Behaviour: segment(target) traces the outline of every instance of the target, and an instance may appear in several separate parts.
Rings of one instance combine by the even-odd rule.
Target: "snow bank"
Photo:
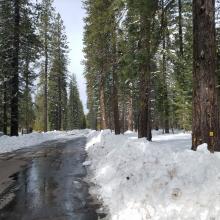
[[[151,144],[144,139],[137,139],[136,134],[132,132],[128,132],[124,135],[116,136],[109,131],[103,131],[101,132],[94,132],[90,135],[87,146],[88,155],[91,162],[90,171],[92,175],[91,181],[96,184],[97,193],[101,198],[108,209],[110,213],[107,219],[118,220],[143,220],[147,219],[160,220],[196,220],[219,219],[220,213],[220,153],[210,154],[207,150],[207,145],[202,145],[197,152],[190,151],[191,141],[191,134],[157,135]]]
[[[56,140],[65,138],[66,139],[71,138],[69,139],[76,137],[77,135],[82,136],[82,135],[86,135],[91,131],[87,130],[73,130],[75,131],[70,131],[66,132],[62,131],[55,131],[44,133],[39,133],[35,132],[30,134],[26,134],[21,136],[16,137],[2,136],[0,138],[0,153],[4,153],[9,152],[23,148],[39,145],[40,144],[47,141]]]

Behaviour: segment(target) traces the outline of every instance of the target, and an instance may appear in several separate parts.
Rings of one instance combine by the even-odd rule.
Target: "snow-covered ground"
[[[220,219],[220,153],[210,154],[206,149],[206,145],[201,146],[197,152],[191,151],[191,135],[182,133],[176,134],[164,135],[154,132],[154,136],[152,144],[144,139],[137,139],[137,135],[132,132],[128,132],[124,135],[116,136],[109,131],[96,132],[94,131],[89,136],[86,148],[88,153],[88,162],[84,165],[91,165],[89,168],[92,182],[97,186],[92,192],[97,194],[102,201],[110,214],[106,219],[117,220],[144,220],[148,219],[159,220],[216,220]]]
[[[23,148],[35,146],[47,141],[57,140],[62,139],[71,139],[77,136],[87,135],[90,131],[91,130],[74,130],[72,131],[67,131],[69,132],[61,131],[55,131],[44,133],[39,133],[35,132],[30,134],[22,135],[21,135],[17,137],[1,136],[0,139],[0,153],[4,153],[9,152]]]

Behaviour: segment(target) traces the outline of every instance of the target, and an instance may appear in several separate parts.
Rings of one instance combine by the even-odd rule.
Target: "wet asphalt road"
[[[89,186],[85,183],[83,179],[86,175],[86,170],[82,164],[86,157],[86,153],[84,147],[87,139],[82,137],[70,141],[50,142],[43,145],[45,146],[22,150],[7,156],[9,161],[12,158],[25,160],[27,164],[20,172],[13,175],[13,183],[4,195],[0,195],[0,200],[3,200],[13,194],[12,201],[0,210],[0,219],[3,220],[96,220],[98,219],[92,199],[88,192]]]

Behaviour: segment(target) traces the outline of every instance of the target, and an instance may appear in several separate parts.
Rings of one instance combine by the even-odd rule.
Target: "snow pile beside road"
[[[0,139],[0,153],[4,153],[9,152],[23,148],[34,146],[38,145],[44,142],[49,141],[61,139],[65,138],[66,139],[71,139],[77,137],[77,136],[88,135],[90,131],[90,130],[85,129],[87,130],[75,130],[66,132],[64,131],[55,131],[44,133],[38,133],[36,132],[29,134],[22,135],[17,137],[1,136]]]
[[[88,152],[89,159],[92,163],[89,168],[92,174],[92,180],[97,186],[96,191],[107,207],[110,213],[107,219],[118,220],[144,220],[148,219],[159,220],[196,220],[219,219],[220,213],[220,153],[210,154],[206,149],[206,145],[202,145],[197,152],[190,151],[191,139],[191,134],[157,135],[152,143],[148,142],[144,139],[137,139],[136,134],[128,132],[124,135],[115,136],[108,131],[101,132],[94,132],[90,135],[88,143],[86,148]]]

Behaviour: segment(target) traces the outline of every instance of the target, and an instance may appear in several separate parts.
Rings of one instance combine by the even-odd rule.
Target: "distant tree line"
[[[52,0],[43,0],[39,3],[34,3],[30,0],[0,0],[0,131],[7,135],[16,136],[20,129],[45,131],[52,130],[62,130],[85,127],[85,118],[81,101],[80,100],[75,77],[70,77],[67,69],[68,63],[68,45],[63,22],[60,14],[55,11]]]

